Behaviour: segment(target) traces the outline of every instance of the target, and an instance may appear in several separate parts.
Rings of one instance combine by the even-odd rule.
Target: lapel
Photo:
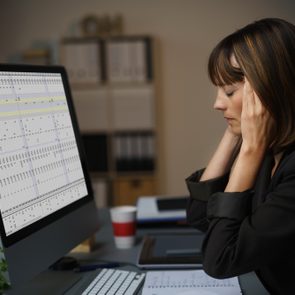
[[[262,164],[259,172],[257,178],[254,188],[254,193],[252,201],[252,212],[262,203],[265,201],[265,198],[269,189],[271,180],[271,174],[272,168],[274,164],[274,159],[272,154],[269,150],[269,152],[267,152],[264,160]]]

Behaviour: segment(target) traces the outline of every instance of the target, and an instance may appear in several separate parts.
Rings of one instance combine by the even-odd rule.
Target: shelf
[[[109,205],[134,204],[139,195],[149,195],[157,193],[156,184],[157,153],[155,143],[156,132],[155,119],[155,94],[152,67],[152,38],[145,36],[122,36],[109,38],[66,39],[62,41],[63,61],[69,73],[73,99],[82,136],[97,206]],[[79,79],[79,72],[88,74]],[[91,71],[87,71],[91,61]],[[86,77],[90,77],[88,82]]]
[[[132,178],[126,177],[119,177],[114,180],[114,205],[135,205],[137,200],[139,196],[156,195],[156,182],[155,177],[147,177],[133,176]]]
[[[94,83],[75,84],[71,84],[71,86],[72,90],[76,91],[83,90],[98,90],[109,89],[110,87],[113,89],[122,89],[127,88],[125,89],[134,88],[140,88],[150,86],[148,85],[152,86],[155,84],[151,81],[147,81],[143,82],[138,81],[128,82],[115,82],[101,81],[103,82],[92,84]]]

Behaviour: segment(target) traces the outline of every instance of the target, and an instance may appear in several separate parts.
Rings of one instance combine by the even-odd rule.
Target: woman
[[[295,266],[295,26],[281,19],[262,19],[239,30],[222,40],[215,48],[211,54],[208,65],[209,75],[212,81],[217,87],[217,95],[214,108],[222,112],[227,122],[227,128],[213,156],[205,170],[197,171],[186,179],[190,195],[187,211],[188,222],[200,230],[207,231],[203,246],[203,260],[204,270],[213,277],[222,278],[234,276],[254,271],[271,294],[295,294],[294,272]]]

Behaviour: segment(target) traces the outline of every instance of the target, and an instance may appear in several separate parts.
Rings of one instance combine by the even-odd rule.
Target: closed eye
[[[226,92],[226,96],[231,97],[234,93],[234,91],[230,91],[232,92]]]

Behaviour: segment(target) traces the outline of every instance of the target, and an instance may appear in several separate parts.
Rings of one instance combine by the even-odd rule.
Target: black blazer
[[[271,171],[273,164],[273,159],[270,153],[266,155],[259,172],[256,183],[253,189],[242,192],[232,193],[225,193],[224,189],[228,181],[228,174],[221,177],[199,183],[203,170],[198,171],[186,179],[187,184],[190,194],[187,211],[188,222],[195,227],[207,233],[203,245],[203,263],[204,269],[211,277],[222,278],[236,276],[254,270],[270,294],[295,294],[295,150],[294,146],[286,150],[275,173],[271,179]]]

